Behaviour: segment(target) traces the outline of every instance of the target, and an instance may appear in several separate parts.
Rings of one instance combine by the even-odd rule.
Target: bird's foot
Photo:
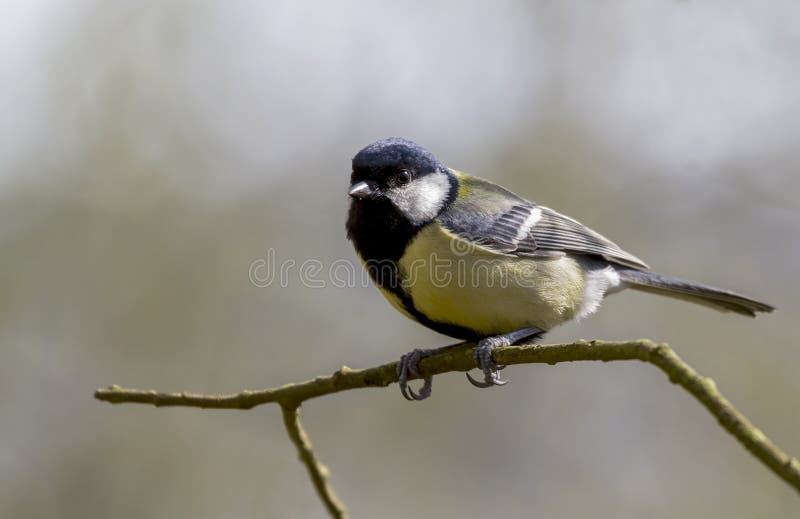
[[[466,375],[470,383],[479,388],[485,388],[505,385],[508,381],[502,380],[499,376],[499,371],[505,368],[505,366],[495,364],[492,353],[495,348],[509,346],[517,342],[530,337],[538,338],[545,334],[543,330],[532,328],[524,328],[507,334],[484,338],[478,343],[474,353],[474,358],[479,368],[483,371],[484,381],[475,380],[468,372]]]
[[[397,366],[398,383],[400,387],[401,393],[407,400],[414,400],[418,401],[426,399],[431,395],[432,389],[432,376],[428,376],[424,377],[424,384],[417,394],[408,384],[409,376],[414,377],[420,377],[419,366],[420,361],[435,354],[438,351],[434,349],[415,349],[410,352],[402,356]]]
[[[498,336],[496,337],[490,337],[479,341],[474,353],[474,358],[479,368],[483,371],[484,377],[483,381],[476,380],[468,372],[466,375],[470,383],[476,387],[481,388],[486,388],[494,386],[501,386],[507,384],[507,381],[501,379],[498,372],[506,367],[495,363],[492,357],[492,352],[495,348],[500,347],[508,346],[512,343],[504,336]]]

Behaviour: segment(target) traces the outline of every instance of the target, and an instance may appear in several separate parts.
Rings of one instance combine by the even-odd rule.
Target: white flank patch
[[[537,222],[541,219],[542,211],[540,207],[536,207],[531,210],[530,214],[518,229],[515,238],[515,243],[517,243],[528,236],[530,232]]]
[[[619,275],[613,267],[608,266],[604,268],[586,271],[586,275],[583,301],[576,319],[582,319],[593,314],[599,307],[606,294],[621,286]]]
[[[437,216],[442,208],[449,194],[450,188],[450,182],[447,175],[439,170],[411,182],[408,185],[390,190],[387,195],[394,205],[407,217],[409,221],[417,225],[429,222]]]

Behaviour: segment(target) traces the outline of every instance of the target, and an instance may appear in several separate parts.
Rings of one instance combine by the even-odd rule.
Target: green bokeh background
[[[0,517],[314,518],[324,515],[273,406],[246,412],[111,406],[92,400],[92,390],[110,383],[167,390],[230,392],[308,379],[345,365],[360,367],[389,362],[409,349],[452,342],[396,314],[373,287],[310,288],[291,277],[288,286],[255,287],[248,278],[249,266],[273,247],[279,259],[356,260],[344,231],[350,158],[363,144],[395,134],[419,141],[452,166],[496,181],[533,200],[558,209],[605,233],[660,271],[738,290],[777,305],[778,313],[751,320],[633,292],[612,297],[594,318],[553,331],[548,340],[649,338],[669,342],[781,446],[800,455],[800,345],[796,342],[800,229],[800,5],[790,1],[456,2],[130,2],[44,0],[10,3],[0,8],[0,495]],[[336,394],[304,405],[305,424],[353,517],[743,518],[800,516],[798,496],[725,434],[698,404],[650,366],[622,363],[511,367],[505,372],[512,382],[503,389],[476,391],[457,373],[436,378],[434,399],[409,405],[394,388]]]

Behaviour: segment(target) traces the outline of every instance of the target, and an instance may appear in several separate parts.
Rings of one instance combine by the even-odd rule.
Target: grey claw
[[[475,379],[467,373],[466,375],[470,383],[475,386],[481,388],[485,388],[493,386],[501,386],[507,384],[507,382],[499,378],[498,372],[506,367],[502,365],[496,365],[492,357],[492,351],[497,347],[507,346],[513,344],[522,339],[533,337],[537,338],[542,336],[544,331],[538,328],[528,327],[507,334],[484,338],[483,340],[479,341],[474,352],[474,360],[485,376],[483,381],[479,381]]]
[[[475,350],[474,358],[479,367],[483,371],[484,377],[484,381],[479,381],[475,379],[467,373],[466,375],[470,383],[474,386],[480,388],[486,388],[494,386],[501,386],[507,384],[507,382],[499,378],[498,371],[504,369],[505,366],[495,364],[492,358],[492,350],[497,347],[506,345],[507,341],[494,337],[481,340]]]
[[[474,386],[478,388],[485,388],[492,387],[494,384],[491,382],[487,382],[479,381],[472,377],[469,373],[465,373],[466,376],[469,382]]]
[[[401,382],[400,383],[400,388],[402,396],[407,400],[412,401],[413,399],[408,393],[408,389],[407,382],[403,381]]]
[[[405,360],[404,356],[398,365],[398,382],[402,396],[407,400],[411,401],[415,400],[409,395],[408,379],[408,375],[409,369],[404,360]]]
[[[509,381],[500,379],[497,373],[491,373],[485,375],[484,381],[480,381],[472,377],[469,373],[465,373],[468,380],[473,386],[480,388],[488,388],[494,386],[501,386],[506,385]]]
[[[420,390],[419,394],[415,393],[412,388],[408,387],[408,391],[413,399],[413,400],[418,401],[424,400],[430,396],[432,391],[432,377],[426,377],[424,380],[424,384]]]
[[[418,401],[426,399],[431,395],[432,389],[432,377],[424,377],[424,384],[417,394],[408,384],[408,376],[419,377],[418,364],[422,359],[433,354],[433,350],[415,349],[401,357],[400,361],[397,366],[398,382],[402,396],[409,401]]]

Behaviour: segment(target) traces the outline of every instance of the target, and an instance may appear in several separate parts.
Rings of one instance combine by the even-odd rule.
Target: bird
[[[372,142],[354,155],[348,195],[351,199],[346,226],[347,235],[365,269],[390,304],[406,316],[441,334],[477,343],[473,357],[483,374],[483,381],[466,374],[471,384],[483,388],[505,384],[492,357],[492,349],[526,340],[540,339],[547,331],[568,321],[583,319],[595,313],[606,296],[627,289],[663,295],[746,316],[773,311],[775,307],[734,292],[650,271],[648,265],[610,240],[572,218],[521,197],[499,185],[445,166],[428,150],[405,138],[391,137]],[[427,376],[417,393],[408,385],[409,377],[420,377],[418,362],[438,350],[416,349],[402,356],[396,367],[401,394],[408,400],[423,400],[431,395],[433,377]]]

